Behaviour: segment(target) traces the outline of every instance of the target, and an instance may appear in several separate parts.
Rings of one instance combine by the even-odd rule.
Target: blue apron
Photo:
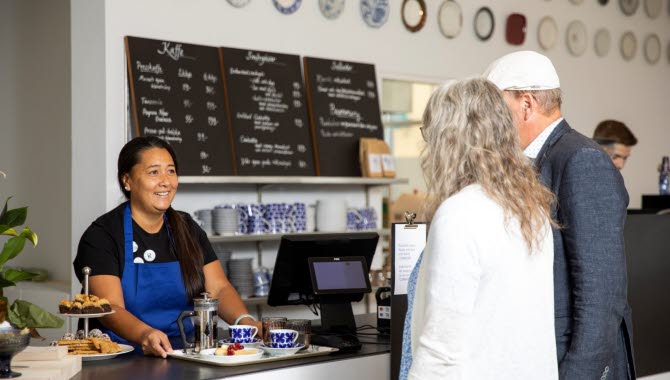
[[[126,310],[148,325],[165,333],[169,337],[174,349],[182,346],[176,318],[185,310],[192,310],[193,306],[189,304],[185,287],[183,283],[179,261],[149,264],[134,264],[132,216],[129,202],[127,202],[124,211],[124,268],[121,283]],[[138,346],[120,337],[111,331],[104,329],[113,341]],[[193,335],[193,326],[189,318],[184,321],[184,326],[187,337]],[[176,248],[167,222],[167,218],[164,214],[164,222],[166,226],[172,247]]]

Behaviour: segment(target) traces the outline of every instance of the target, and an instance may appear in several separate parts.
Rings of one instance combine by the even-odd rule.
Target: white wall
[[[27,224],[39,235],[39,245],[34,249],[27,244],[21,255],[11,261],[10,266],[36,267],[48,270],[52,279],[69,284],[71,268],[69,260],[71,247],[70,176],[71,165],[70,114],[70,85],[69,2],[65,0],[50,1],[28,0],[0,1],[0,169],[8,173],[8,178],[0,181],[0,200],[9,195],[15,196],[10,203],[11,207],[29,206]]]

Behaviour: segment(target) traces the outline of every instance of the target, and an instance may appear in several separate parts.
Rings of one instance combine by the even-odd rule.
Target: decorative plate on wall
[[[527,26],[526,18],[524,15],[517,13],[513,13],[508,16],[506,23],[506,40],[509,44],[514,45],[519,45],[523,44],[525,40],[526,30],[526,24]]]
[[[345,4],[345,0],[319,0],[319,6],[320,10],[324,17],[328,19],[335,19],[339,17],[343,11]]]
[[[245,6],[249,4],[250,0],[227,0],[229,4],[233,5],[235,7],[240,8]]]
[[[445,0],[440,7],[438,14],[438,23],[442,34],[448,38],[454,38],[459,34],[462,27],[462,10],[459,4],[453,0]]]
[[[361,0],[360,5],[361,16],[364,20],[368,26],[375,28],[379,28],[386,23],[388,19],[389,11],[389,4],[388,0]]]
[[[550,16],[545,16],[540,22],[538,28],[538,43],[544,50],[548,50],[554,47],[558,39],[558,27],[554,19]]]
[[[595,35],[594,44],[594,48],[595,52],[598,57],[604,57],[609,53],[611,45],[611,38],[610,34],[608,30],[604,28],[597,30]]]
[[[297,11],[301,4],[302,0],[273,0],[273,4],[278,11],[284,14],[289,15]]]
[[[495,27],[495,20],[492,11],[487,7],[481,7],[476,13],[474,19],[474,28],[475,34],[481,41],[485,41],[489,39],[492,35]]]
[[[630,16],[634,14],[639,6],[639,0],[619,0],[619,5],[621,10],[625,15]]]
[[[655,34],[651,34],[645,39],[643,48],[644,54],[646,61],[650,64],[656,64],[660,60],[661,54],[661,43],[659,37]]]
[[[624,60],[629,61],[633,59],[636,53],[637,49],[637,40],[635,36],[632,31],[627,31],[622,35],[620,43],[620,48],[622,56]]]
[[[644,0],[644,6],[645,12],[649,18],[654,19],[656,19],[661,13],[663,9],[664,0]]]
[[[416,32],[423,28],[425,24],[426,18],[426,6],[424,0],[404,0],[402,5],[401,10],[402,21],[406,29],[412,32]]]
[[[575,20],[570,23],[567,28],[566,35],[566,41],[568,49],[571,54],[575,56],[581,56],[585,51],[587,47],[588,42],[586,26],[580,21]]]

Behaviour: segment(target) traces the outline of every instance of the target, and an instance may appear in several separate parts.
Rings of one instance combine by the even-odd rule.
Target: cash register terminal
[[[370,263],[374,254],[379,236],[375,233],[351,234],[342,233],[306,236],[302,235],[286,235],[282,237],[275,265],[268,301],[268,305],[273,306],[306,304],[320,306],[321,326],[313,326],[311,344],[334,347],[344,351],[352,351],[360,349],[361,345],[356,336],[356,326],[351,303],[361,301],[365,293],[371,292],[368,273]]]

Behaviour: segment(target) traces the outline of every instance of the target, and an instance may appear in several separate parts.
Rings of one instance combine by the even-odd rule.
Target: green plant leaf
[[[21,251],[25,245],[26,237],[19,235],[11,238],[6,241],[0,254],[0,269],[4,266],[7,261],[17,256]]]
[[[0,288],[11,287],[9,286],[14,286],[16,285],[14,282],[7,280],[4,278],[0,277]]]
[[[8,225],[12,227],[20,226],[24,224],[27,216],[27,207],[23,207],[9,210],[4,210],[2,215],[0,218],[0,224]]]
[[[27,301],[17,299],[10,307],[8,310],[8,318],[10,322],[16,325],[20,328],[28,327],[29,328],[59,328],[64,324],[64,320]]]
[[[18,236],[21,236],[29,240],[33,243],[33,246],[36,246],[38,242],[38,236],[27,226],[20,232],[22,233]]]
[[[21,270],[12,269],[8,269],[3,272],[3,276],[6,281],[9,281],[14,283],[27,280],[35,277],[39,275],[39,274]]]
[[[8,209],[8,204],[9,200],[13,197],[8,197],[6,200],[5,204],[1,212],[0,213],[0,220],[4,218],[4,216],[6,213]]]
[[[11,227],[7,225],[0,225],[0,235],[17,236],[17,232]]]

